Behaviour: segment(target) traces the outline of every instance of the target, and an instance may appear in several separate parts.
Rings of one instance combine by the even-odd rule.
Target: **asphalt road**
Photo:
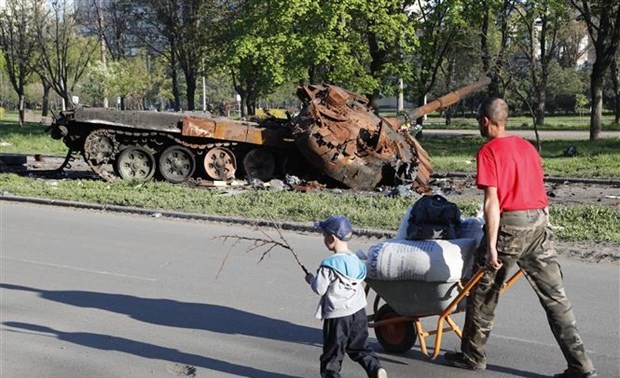
[[[0,376],[4,378],[23,377],[106,377],[266,377],[285,378],[318,376],[318,359],[321,352],[321,323],[313,318],[317,298],[303,281],[303,274],[290,253],[276,250],[259,263],[260,252],[246,252],[247,244],[236,244],[213,238],[225,234],[261,236],[247,227],[23,204],[0,201]],[[402,355],[391,355],[382,352],[371,331],[372,341],[391,377],[546,377],[563,370],[565,365],[546,323],[545,317],[533,293],[524,280],[520,280],[502,297],[493,334],[488,347],[489,368],[481,373],[463,371],[425,360],[417,347]],[[562,259],[567,290],[577,315],[582,336],[601,377],[620,377],[620,270],[616,264],[591,264]],[[326,254],[318,234],[284,232],[285,239],[294,246],[305,265],[312,270]],[[345,360],[343,378],[364,376],[361,367]],[[458,337],[449,333],[444,338],[442,350],[454,350],[458,345]],[[377,239],[357,239],[352,244],[353,248],[367,249]],[[436,322],[436,316],[423,322],[430,329]],[[454,320],[462,325],[462,313]]]

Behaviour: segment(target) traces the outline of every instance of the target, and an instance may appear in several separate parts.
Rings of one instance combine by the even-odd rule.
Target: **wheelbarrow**
[[[464,311],[466,306],[466,298],[472,289],[484,275],[486,268],[481,268],[469,279],[462,279],[456,282],[428,282],[412,280],[384,280],[366,279],[366,295],[368,296],[371,288],[376,294],[373,305],[373,313],[369,315],[369,328],[374,328],[376,338],[385,350],[392,353],[404,353],[414,346],[416,339],[419,340],[421,350],[424,356],[434,360],[440,353],[442,337],[445,332],[455,332],[460,339],[462,335],[461,330],[451,317],[453,314]],[[423,329],[421,319],[433,316],[438,316],[436,329],[428,331]],[[522,274],[522,269],[518,271],[506,281],[500,289],[500,293],[509,288]],[[434,334],[435,340],[432,356],[428,352],[426,339]],[[381,301],[386,302],[380,307]]]

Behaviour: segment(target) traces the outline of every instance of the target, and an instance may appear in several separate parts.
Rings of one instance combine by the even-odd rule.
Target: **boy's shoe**
[[[384,368],[380,368],[375,371],[374,378],[388,378],[387,372]]]
[[[555,375],[552,377],[557,378],[593,378],[598,377],[597,373],[595,369],[589,372],[584,373],[576,372],[572,372],[568,369],[563,372]]]
[[[465,358],[464,354],[459,352],[446,352],[443,356],[444,360],[446,361],[448,365],[455,367],[464,369],[477,371],[481,371],[486,369],[486,365],[479,365],[472,362]]]

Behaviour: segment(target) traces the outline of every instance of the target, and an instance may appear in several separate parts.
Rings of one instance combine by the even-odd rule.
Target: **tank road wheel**
[[[185,181],[193,175],[196,167],[194,156],[190,150],[184,147],[178,146],[171,146],[162,152],[159,158],[159,172],[164,179],[172,183],[180,183]]]
[[[113,137],[104,133],[95,131],[90,133],[85,139],[84,150],[87,158],[92,164],[97,165],[108,163],[113,157],[115,153],[115,145]]]
[[[147,150],[141,147],[128,147],[120,152],[116,161],[116,170],[121,178],[125,180],[146,181],[153,177],[155,170],[155,160],[152,154]]]
[[[272,179],[275,171],[275,161],[272,153],[265,149],[261,148],[256,148],[247,153],[243,160],[243,165],[246,172],[250,179],[254,179],[255,178],[264,181]]]
[[[227,180],[234,177],[236,169],[236,160],[234,154],[228,149],[221,147],[216,147],[206,152],[204,160],[204,165],[205,171],[209,177],[215,180]]]
[[[415,343],[417,334],[414,323],[408,321],[404,321],[374,328],[376,337],[379,342],[387,352],[396,353],[403,353],[411,349]],[[388,319],[400,317],[389,305],[385,304],[376,312],[374,320],[377,322]]]
[[[103,129],[91,131],[85,138],[82,153],[84,160],[96,174],[106,181],[112,181],[118,178],[106,169],[106,165],[112,162],[118,150],[118,143],[115,139],[113,134],[109,130]]]

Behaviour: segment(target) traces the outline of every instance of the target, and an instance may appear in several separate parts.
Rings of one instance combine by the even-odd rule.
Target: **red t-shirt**
[[[523,138],[516,136],[508,136],[493,139],[480,148],[477,155],[477,176],[476,183],[478,188],[491,187],[497,187],[500,206],[500,211],[507,211],[541,209],[547,207],[548,202],[543,180],[544,175],[541,158],[532,144]]]

